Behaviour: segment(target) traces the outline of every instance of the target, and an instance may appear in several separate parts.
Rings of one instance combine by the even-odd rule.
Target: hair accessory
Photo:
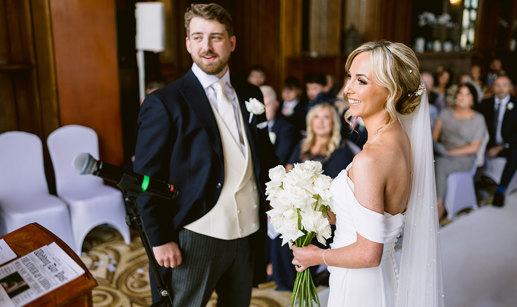
[[[421,96],[426,89],[425,85],[423,84],[425,83],[420,83],[419,87],[414,91],[408,94],[408,96],[414,95],[417,96]]]
[[[413,71],[410,69],[409,72],[411,75]]]
[[[425,83],[420,83],[419,87],[418,88],[415,92],[415,96],[421,96],[424,92],[426,89],[425,85],[423,84]]]

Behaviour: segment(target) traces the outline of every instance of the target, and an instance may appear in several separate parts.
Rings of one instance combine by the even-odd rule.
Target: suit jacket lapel
[[[222,146],[219,130],[211,107],[210,107],[208,99],[202,86],[191,70],[190,69],[183,79],[184,81],[181,88],[185,99],[196,115],[208,134],[213,148],[216,153],[223,162],[224,160]]]
[[[506,106],[506,109],[503,116],[501,127],[501,134],[507,126],[509,128],[511,125],[508,123],[512,122],[512,116],[515,111],[513,108],[515,108],[516,100],[512,97],[511,97]],[[511,111],[508,106],[511,102],[512,105],[514,105],[512,109]]]

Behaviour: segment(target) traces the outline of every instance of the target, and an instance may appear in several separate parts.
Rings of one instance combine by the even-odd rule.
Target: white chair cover
[[[71,247],[75,246],[73,238],[69,212],[65,203],[56,196],[49,194],[48,187],[44,171],[42,144],[38,136],[30,133],[18,131],[11,131],[0,134],[0,235],[4,235],[30,223],[36,222],[51,231]]]
[[[450,174],[447,179],[446,190],[444,201],[444,205],[448,214],[448,218],[451,219],[459,212],[465,209],[478,209],[477,200],[474,182],[474,177],[478,168],[484,164],[484,157],[486,145],[489,140],[489,135],[487,131],[485,131],[484,137],[476,156],[476,160],[471,169],[463,172],[455,172]]]
[[[104,185],[102,179],[93,175],[79,175],[73,166],[73,161],[78,154],[85,152],[90,153],[95,159],[99,159],[98,138],[94,130],[83,126],[75,125],[69,125],[58,128],[48,136],[47,143],[53,166],[56,179],[56,186],[57,194],[69,205],[74,236],[76,244],[75,249],[76,253],[80,254],[84,237],[95,227],[102,224],[109,224],[120,232],[126,243],[130,244],[130,233],[125,221],[126,213],[122,193],[118,190],[112,187]]]

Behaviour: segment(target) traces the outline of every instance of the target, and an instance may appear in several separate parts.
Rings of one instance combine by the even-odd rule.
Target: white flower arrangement
[[[327,218],[329,208],[332,198],[330,191],[332,179],[323,174],[321,162],[307,161],[303,163],[297,163],[290,172],[286,173],[285,168],[280,165],[269,170],[270,181],[266,184],[266,195],[272,209],[267,212],[271,223],[276,231],[280,233],[282,240],[282,245],[288,243],[290,247],[294,244],[299,247],[303,247],[309,245],[315,236],[321,244],[326,244],[326,240],[331,236],[330,224]],[[298,271],[291,300],[291,306],[294,306],[298,297],[300,306],[304,303],[308,306],[309,302],[315,301],[319,304],[317,293],[308,269],[302,272]]]
[[[508,102],[507,105],[507,110],[511,111],[514,107],[514,104],[512,102]]]
[[[264,113],[265,111],[265,105],[255,98],[251,98],[247,101],[245,101],[245,104],[247,109],[250,114],[249,121],[249,123],[251,123],[253,115],[259,115]]]
[[[451,17],[448,13],[444,13],[436,17],[434,13],[426,11],[425,11],[418,15],[418,25],[421,27],[427,26],[434,27],[437,25],[443,25],[447,28],[452,28],[456,27],[456,23],[452,22]]]

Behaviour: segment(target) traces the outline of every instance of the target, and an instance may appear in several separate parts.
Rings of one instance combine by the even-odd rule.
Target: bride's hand
[[[320,260],[322,259],[321,254],[323,250],[312,244],[306,247],[297,247],[293,245],[292,247],[294,258],[291,264],[295,265],[295,269],[299,272],[301,272],[311,266],[318,265],[320,264]]]

